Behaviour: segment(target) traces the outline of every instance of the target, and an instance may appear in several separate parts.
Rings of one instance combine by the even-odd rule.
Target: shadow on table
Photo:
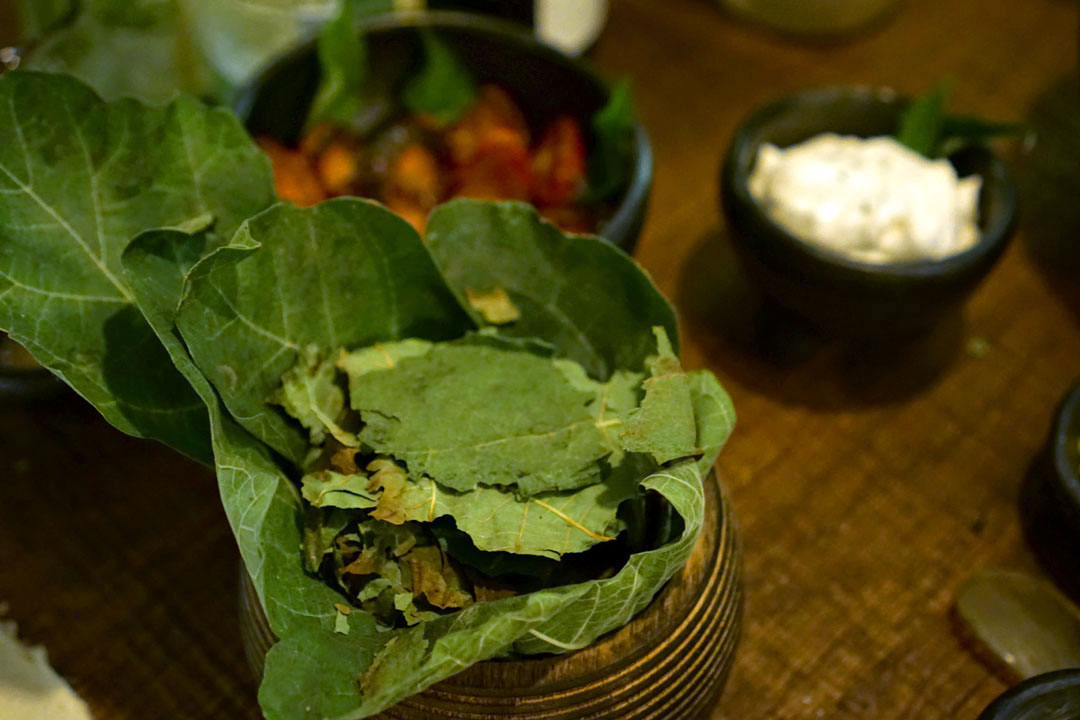
[[[1043,278],[1067,306],[1080,325],[1080,195],[1080,78],[1074,73],[1055,82],[1040,95],[1028,110],[1026,120],[1033,134],[1034,144],[1026,151],[1018,152],[1013,162],[1021,198],[1021,220],[1026,248]]]
[[[788,403],[828,409],[899,402],[931,384],[957,358],[963,335],[963,321],[960,313],[948,318],[932,331],[917,338],[877,343],[847,343],[825,337],[803,320],[764,297],[744,274],[724,228],[716,228],[701,239],[681,270],[677,302],[685,322],[692,327],[709,357],[744,385]]]

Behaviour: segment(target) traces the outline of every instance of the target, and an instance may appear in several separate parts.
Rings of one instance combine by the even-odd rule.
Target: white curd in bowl
[[[952,165],[945,159],[929,160],[890,137],[863,138],[826,133],[785,149],[767,143],[761,146],[748,184],[752,196],[771,219],[805,242],[843,254],[855,260],[878,263],[888,263],[943,258],[966,250],[978,242],[977,215],[981,179],[978,175],[959,179]]]

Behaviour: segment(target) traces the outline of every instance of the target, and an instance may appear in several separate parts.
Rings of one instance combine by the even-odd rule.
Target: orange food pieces
[[[314,157],[321,153],[341,132],[336,126],[328,123],[320,123],[314,127],[302,138],[298,149],[303,154],[309,157]]]
[[[437,160],[433,152],[420,143],[414,143],[407,146],[397,155],[392,164],[382,190],[382,198],[387,206],[406,219],[422,233],[425,227],[427,215],[441,200],[445,193],[445,187]]]
[[[328,145],[317,157],[316,166],[323,187],[332,195],[343,195],[349,193],[359,174],[359,165],[358,154],[356,150],[340,142],[335,142]]]
[[[487,133],[477,147],[469,162],[458,167],[455,173],[455,195],[481,200],[529,200],[532,183],[532,168],[529,150],[521,135],[505,128],[494,128]]]
[[[586,150],[581,126],[575,118],[561,114],[546,126],[534,146],[528,125],[519,107],[505,90],[491,84],[480,87],[473,105],[452,125],[445,129],[432,118],[416,114],[400,120],[369,137],[361,137],[348,128],[330,124],[318,124],[303,137],[296,151],[267,138],[259,138],[258,145],[269,155],[274,168],[275,187],[280,198],[304,206],[341,195],[366,195],[376,198],[423,233],[429,213],[438,204],[456,196],[485,200],[514,200],[534,203],[543,217],[570,232],[587,233],[596,227],[593,210],[580,204],[586,184]]]
[[[547,127],[533,156],[532,167],[534,177],[533,198],[537,206],[558,206],[570,204],[580,193],[585,186],[586,158],[585,146],[578,123],[571,116],[563,115],[558,117]]]
[[[479,88],[476,101],[462,117],[450,128],[446,131],[445,138],[452,163],[459,166],[471,163],[480,148],[493,132],[498,131],[509,132],[519,137],[523,146],[528,147],[530,140],[528,126],[521,111],[507,92],[494,85],[484,85]]]
[[[316,204],[328,198],[306,157],[299,151],[290,150],[274,140],[264,137],[257,140],[259,147],[269,156],[272,166],[276,194],[281,199],[302,207]]]

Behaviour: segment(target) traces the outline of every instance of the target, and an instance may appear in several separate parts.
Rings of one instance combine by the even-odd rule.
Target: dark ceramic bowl
[[[1046,444],[1024,479],[1019,499],[1020,517],[1025,538],[1038,560],[1062,591],[1076,603],[1080,603],[1080,446],[1080,379],[1065,394],[1056,410]]]
[[[477,15],[451,12],[428,12],[415,14],[378,16],[366,22],[363,29],[369,40],[368,54],[381,86],[394,86],[411,71],[419,27],[431,27],[445,40],[452,43],[475,78],[482,83],[491,82],[505,87],[519,104],[535,131],[559,114],[567,113],[581,120],[587,145],[591,143],[589,132],[591,118],[609,99],[609,87],[587,65],[537,41],[521,27]],[[291,146],[297,142],[321,75],[313,40],[309,40],[272,64],[239,93],[233,106],[253,135],[269,135]],[[628,252],[633,252],[645,217],[652,178],[652,152],[646,133],[640,122],[636,125],[632,176],[609,217],[596,232]]]
[[[1075,720],[1080,717],[1080,669],[1069,669],[1043,674],[1029,679],[1011,688],[998,698],[980,714],[978,720]]]
[[[1061,521],[1080,533],[1080,444],[1080,382],[1076,382],[1064,398],[1057,411],[1050,441],[1053,467],[1053,476],[1047,490],[1053,494],[1053,502],[1059,508]],[[1075,550],[1080,553],[1080,545]]]
[[[980,241],[970,249],[944,259],[885,264],[859,261],[799,240],[768,217],[749,192],[748,181],[761,145],[768,142],[783,148],[826,132],[867,137],[894,134],[907,101],[887,90],[863,88],[835,88],[802,92],[780,99],[751,114],[737,131],[721,170],[721,199],[736,250],[750,275],[773,300],[830,333],[845,336],[889,336],[928,329],[947,313],[957,309],[999,258],[1016,226],[1016,200],[1014,185],[1003,163],[987,148],[970,146],[949,158],[961,177],[976,173],[984,178],[979,200]]]

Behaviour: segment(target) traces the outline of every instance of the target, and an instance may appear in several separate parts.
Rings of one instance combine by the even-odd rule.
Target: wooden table
[[[909,0],[888,23],[859,39],[836,46],[798,44],[734,21],[703,0],[615,0],[609,29],[594,53],[598,65],[614,74],[629,73],[656,150],[654,202],[637,257],[681,308],[686,364],[714,369],[735,398],[740,423],[720,463],[744,535],[748,597],[744,635],[735,669],[714,719],[799,718],[972,718],[1005,686],[967,653],[953,632],[949,614],[954,591],[970,571],[986,565],[1036,569],[1021,539],[1016,502],[1020,483],[1041,448],[1054,405],[1080,371],[1080,270],[1038,259],[1062,237],[1079,242],[1077,133],[1076,65],[1076,7],[1067,0]],[[1045,131],[1034,150],[1013,160],[1028,182],[1027,218],[1007,255],[971,300],[965,317],[922,343],[898,345],[883,357],[854,352],[800,333],[778,333],[757,321],[755,300],[734,265],[715,200],[718,162],[741,116],[784,91],[821,84],[885,84],[921,93],[945,74],[955,78],[954,107],[1003,119],[1030,118]],[[210,473],[153,444],[122,437],[77,402],[45,410],[0,410],[0,595],[27,640],[46,644],[55,666],[90,703],[100,720],[259,717],[235,622],[238,559]]]

